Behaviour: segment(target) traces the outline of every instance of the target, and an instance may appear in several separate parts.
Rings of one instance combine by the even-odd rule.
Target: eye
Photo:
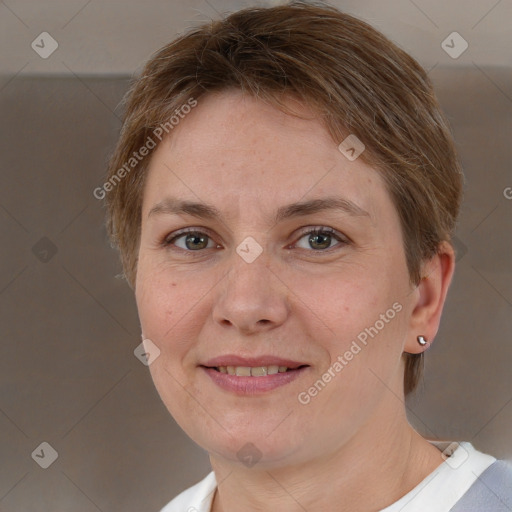
[[[182,250],[191,251],[197,251],[203,249],[213,248],[218,246],[216,245],[208,234],[197,230],[185,230],[171,237],[167,237],[163,242],[164,247],[174,245]]]
[[[312,250],[318,252],[326,252],[337,245],[342,246],[350,243],[349,239],[331,228],[325,227],[316,227],[303,232],[297,242],[293,245],[302,249]],[[181,250],[189,252],[197,252],[204,249],[219,248],[221,247],[213,241],[212,237],[206,232],[194,228],[181,231],[166,237],[162,242],[163,247],[168,247],[173,246]],[[333,241],[338,241],[339,244],[333,245]]]
[[[303,233],[295,245],[299,247],[303,249],[309,249],[311,248],[315,251],[324,251],[333,248],[332,243],[335,239],[340,243],[336,245],[345,245],[349,243],[349,240],[331,228],[323,227],[311,229]],[[299,245],[304,238],[305,242],[302,247]]]

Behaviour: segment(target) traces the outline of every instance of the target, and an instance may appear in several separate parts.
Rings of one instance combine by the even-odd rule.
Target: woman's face
[[[379,174],[360,159],[350,160],[341,152],[319,120],[294,118],[253,98],[231,91],[203,97],[152,155],[144,192],[141,237],[136,284],[136,297],[143,335],[157,346],[161,354],[149,365],[152,377],[163,402],[185,433],[214,456],[237,461],[248,455],[269,466],[302,461],[332,453],[369,429],[377,434],[390,426],[401,403],[403,375],[402,354],[406,338],[418,335],[409,331],[410,316],[419,297],[410,286],[398,214]],[[293,104],[300,112],[313,115],[306,107]],[[278,366],[292,368],[281,373]]]

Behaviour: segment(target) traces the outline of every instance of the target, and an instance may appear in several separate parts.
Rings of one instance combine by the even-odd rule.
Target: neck
[[[306,510],[333,510],[333,506],[339,512],[359,512],[378,511],[392,504],[410,491],[443,462],[440,451],[425,440],[409,426],[404,411],[392,420],[385,418],[387,422],[369,424],[343,446],[329,455],[302,463],[259,470],[255,467],[249,469],[212,456],[211,463],[219,485],[214,498],[212,512],[265,511],[272,509],[299,512]]]

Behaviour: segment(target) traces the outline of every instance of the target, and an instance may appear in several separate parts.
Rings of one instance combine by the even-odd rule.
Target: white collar
[[[449,511],[478,478],[496,459],[478,451],[469,442],[454,443],[429,441],[447,455],[445,461],[412,490],[396,502],[379,512],[430,512],[434,510],[438,512],[445,512]],[[217,484],[213,470],[203,480],[184,491],[163,508],[160,512],[210,512]]]

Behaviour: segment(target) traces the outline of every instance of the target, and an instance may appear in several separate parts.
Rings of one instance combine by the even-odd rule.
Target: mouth
[[[282,359],[265,357],[252,359],[235,357],[222,357],[210,361],[203,365],[199,366],[214,383],[223,390],[241,396],[260,395],[274,390],[299,378],[308,371],[310,365]]]
[[[266,366],[220,366],[210,367],[204,366],[205,368],[209,368],[220,373],[242,377],[263,377],[280,373],[284,373],[296,371],[309,366],[310,365],[300,365],[296,367],[291,367],[275,365],[270,365]]]

